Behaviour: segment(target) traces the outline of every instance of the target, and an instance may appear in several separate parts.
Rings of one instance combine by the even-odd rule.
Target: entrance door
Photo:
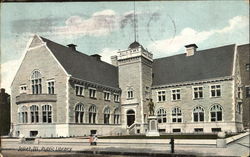
[[[131,126],[135,121],[135,112],[132,110],[128,110],[127,113],[127,126]]]

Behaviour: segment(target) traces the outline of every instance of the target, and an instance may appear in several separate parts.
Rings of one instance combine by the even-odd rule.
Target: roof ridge
[[[204,51],[208,51],[221,48],[226,47],[232,46],[237,44],[229,44],[227,45],[220,46],[212,48],[211,48],[200,50],[197,51],[197,53]],[[177,54],[169,56],[158,58],[157,58],[153,60],[158,60],[168,58],[174,57],[182,55],[185,55],[185,53],[179,53],[181,54]]]
[[[53,41],[41,36],[38,36],[45,42],[47,42],[48,41],[59,46],[61,46],[68,50],[69,51],[73,51],[71,50],[66,46]],[[76,51],[78,50],[74,51],[79,54],[81,57],[88,57],[94,60],[95,61],[94,57],[93,57],[90,55],[84,53],[80,51]],[[104,64],[106,64],[113,67],[117,67],[113,65],[104,61],[100,60],[101,61],[97,61],[95,62],[100,62]],[[68,52],[71,53],[75,53],[73,52]]]

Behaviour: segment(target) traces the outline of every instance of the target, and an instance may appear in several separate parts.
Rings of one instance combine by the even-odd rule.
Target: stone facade
[[[245,128],[250,128],[250,94],[248,94],[250,89],[250,46],[249,44],[245,44],[238,47],[239,63],[240,72],[241,78],[241,93],[242,91],[241,97],[242,101],[243,117],[243,124]]]
[[[242,116],[241,112],[237,111],[237,105],[240,100],[237,96],[236,89],[241,86],[242,82],[240,75],[240,64],[235,51],[234,61],[231,76],[184,82],[179,82],[172,84],[152,85],[154,77],[152,68],[154,62],[152,54],[146,50],[137,42],[132,43],[127,50],[119,51],[117,56],[112,56],[112,62],[118,71],[118,85],[103,84],[95,82],[91,79],[78,78],[68,72],[67,65],[62,65],[69,62],[60,63],[55,53],[51,53],[58,48],[62,48],[67,51],[73,47],[68,48],[61,45],[50,45],[44,39],[35,35],[31,41],[21,65],[13,81],[11,88],[11,121],[13,124],[13,136],[20,136],[54,137],[85,136],[92,134],[105,135],[136,134],[146,134],[148,127],[148,104],[152,98],[155,105],[155,114],[158,118],[159,122],[159,131],[167,133],[178,132],[190,133],[195,132],[207,132],[222,131],[237,132],[242,130]],[[194,120],[194,110],[197,107],[204,112],[204,119],[199,121]],[[172,112],[175,107],[179,107],[178,112],[181,111],[177,117],[182,119],[180,122],[174,122]],[[202,97],[194,99],[194,87],[202,87]],[[212,85],[219,88],[219,96],[215,97],[211,97],[211,91]],[[171,90],[178,90],[180,96],[180,100],[173,100]],[[164,91],[165,99],[159,101],[159,91]],[[93,63],[101,62],[98,55],[96,59]],[[166,112],[162,115],[159,115],[159,109]],[[216,110],[215,116],[210,112]],[[79,53],[80,52],[66,52],[69,53]]]
[[[204,132],[211,132],[213,128],[221,128],[222,131],[229,131],[236,132],[243,128],[237,128],[236,124],[234,107],[233,98],[233,80],[229,79],[223,80],[212,80],[205,82],[193,82],[186,85],[174,85],[171,87],[159,88],[153,88],[152,93],[153,100],[156,102],[156,112],[162,108],[166,110],[166,119],[167,119],[166,123],[159,123],[159,129],[162,129],[169,133],[173,132],[173,129],[181,129],[181,132],[193,133],[195,128],[202,128]],[[210,112],[211,108],[214,104],[218,104],[222,106],[222,121],[214,122],[211,121],[211,117]],[[200,122],[194,122],[193,111],[195,108],[201,106],[204,110],[204,121]],[[178,123],[174,123],[172,119],[172,111],[175,107],[179,107],[181,110],[181,114],[182,122]],[[217,97],[211,97],[211,85],[221,85],[221,96]],[[180,88],[180,94],[181,100],[171,100],[171,90]],[[198,99],[194,99],[194,87],[202,87],[203,97]],[[158,91],[166,91],[166,101],[159,102],[157,96]]]
[[[103,88],[99,85],[89,83],[85,87],[84,92],[84,96],[76,96],[75,91],[75,84],[82,84],[85,82],[81,80],[80,81],[70,80],[68,75],[43,41],[37,36],[35,36],[30,45],[12,84],[11,91],[12,95],[11,99],[12,105],[12,112],[11,119],[14,126],[14,136],[23,136],[27,137],[31,136],[31,130],[39,133],[35,136],[47,137],[72,136],[89,135],[91,130],[97,130],[97,134],[114,134],[115,130],[120,134],[120,122],[117,124],[113,124],[114,108],[120,110],[120,102],[114,102],[114,94],[120,94],[120,89],[107,88]],[[32,85],[31,75],[36,70],[40,72],[42,76],[41,79],[41,86],[42,92],[39,94],[32,94]],[[84,105],[84,120],[82,124],[75,124],[75,106],[80,103]],[[50,123],[43,122],[42,105],[50,105],[52,108],[52,122]],[[96,124],[92,124],[88,126],[88,110],[91,105],[96,105],[97,111]],[[105,107],[109,107],[111,112],[110,115],[110,125],[103,125],[103,120],[104,116],[103,112]],[[38,122],[31,122],[31,108],[32,104],[38,106]],[[24,123],[19,121],[18,113],[21,112],[22,107],[27,107],[27,122]],[[89,98],[88,87],[93,87],[97,89],[96,94],[96,98]],[[48,81],[54,81],[54,94],[48,94]],[[103,91],[110,91],[110,100],[104,100]],[[26,87],[25,91],[21,91],[20,87]]]
[[[146,126],[147,122],[146,118],[148,113],[148,109],[147,105],[151,96],[150,91],[152,83],[152,54],[144,49],[142,46],[134,48],[130,48],[127,50],[117,52],[120,54],[117,58],[118,58],[119,79],[119,86],[123,91],[121,95],[122,113],[123,117],[122,118],[122,124],[124,128],[129,127],[129,130],[135,129],[132,127],[136,127],[136,133],[145,133],[147,128]],[[129,121],[127,113],[132,110],[135,115],[134,124],[140,124],[138,125],[131,125],[130,127]],[[133,96],[129,96],[129,92],[133,92]]]

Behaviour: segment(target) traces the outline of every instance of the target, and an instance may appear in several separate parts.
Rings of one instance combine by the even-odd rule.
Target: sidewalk
[[[202,156],[235,156],[233,157],[241,156],[245,157],[249,155],[249,135],[242,138],[227,145],[227,148],[217,148],[212,146],[196,145],[175,145],[175,155],[171,154],[170,149],[170,145],[163,144],[161,145],[138,145],[132,144],[120,146],[103,144],[99,144],[96,146],[91,146],[82,144],[82,145],[78,143],[65,146],[61,144],[53,145],[52,147],[58,147],[72,148],[72,152],[70,153],[78,156],[89,154],[89,155],[94,154],[111,155],[111,154],[115,155],[144,156]],[[16,149],[16,151],[20,153],[33,154],[42,155],[47,153],[45,152],[37,152],[17,151],[21,147],[40,147],[38,148],[45,147],[51,147],[50,145],[37,145],[19,144],[14,143],[8,144],[3,145],[3,148],[8,149]],[[62,153],[58,152],[46,152],[49,154],[62,155]],[[12,151],[11,150],[7,151],[3,151],[7,153]],[[99,155],[94,155],[97,156]]]

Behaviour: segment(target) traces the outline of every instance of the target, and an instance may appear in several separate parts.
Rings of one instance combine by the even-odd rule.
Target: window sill
[[[166,100],[164,101],[158,101],[158,103],[162,103],[167,101]]]
[[[221,98],[221,96],[210,96],[210,98]]]
[[[180,99],[176,100],[170,100],[173,102],[177,102],[182,100]]]
[[[127,100],[131,100],[135,98],[127,98]]]
[[[193,98],[193,100],[200,100],[205,98],[203,97],[199,98]]]
[[[109,102],[112,100],[103,100]]]
[[[88,97],[91,99],[97,100],[97,98],[95,97]]]
[[[84,95],[75,95],[79,97],[84,97]]]
[[[116,103],[120,103],[120,101],[113,101]]]

